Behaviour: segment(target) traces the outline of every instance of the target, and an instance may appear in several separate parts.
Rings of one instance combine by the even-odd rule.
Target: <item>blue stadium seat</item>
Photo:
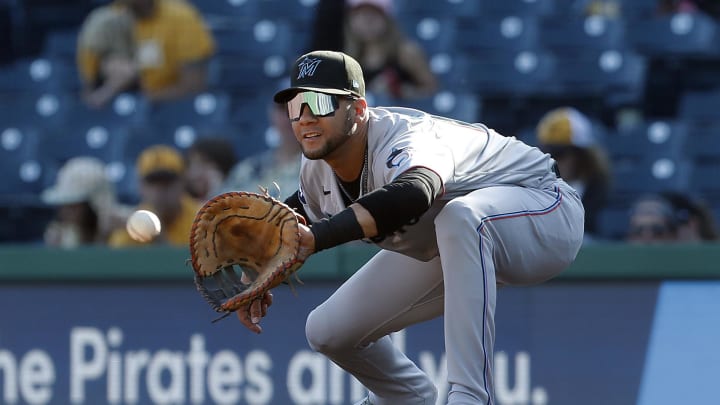
[[[315,10],[318,0],[264,0],[259,2],[258,9],[258,18],[278,18],[289,21],[294,24],[305,24],[306,26],[312,22],[315,14]]]
[[[557,62],[555,71],[557,82],[560,86],[556,91],[565,95],[581,95],[604,96],[609,104],[620,105],[625,103],[636,102],[642,97],[647,69],[647,62],[645,57],[626,49],[615,50],[610,49],[599,51],[588,51],[571,55],[567,54],[556,55]]]
[[[501,1],[493,0],[487,0],[482,2],[481,11],[482,15],[491,15],[498,16],[517,15],[540,16],[547,16],[553,14],[556,9],[555,0],[505,0]]]
[[[479,92],[480,96],[485,97],[493,95],[521,97],[546,93],[555,79],[554,69],[556,65],[554,56],[541,50],[531,51],[512,52],[493,54],[486,54],[481,58],[458,58],[455,62],[461,77],[466,80],[466,89],[470,91]]]
[[[31,125],[41,128],[57,126],[63,122],[65,113],[70,103],[76,96],[71,94],[52,92],[43,92],[37,93],[31,92],[0,93],[0,124],[7,126],[24,126]]]
[[[457,28],[457,44],[456,48],[472,55],[480,55],[484,56],[488,53],[502,53],[535,50],[539,47],[539,19],[534,17],[509,15],[497,18],[485,17],[476,20],[460,22]]]
[[[3,180],[0,184],[0,204],[4,204],[34,195],[41,191],[44,185],[43,178],[43,167],[37,160],[36,155],[39,139],[38,131],[30,127],[3,126],[0,130],[0,171],[3,175]]]
[[[718,173],[720,173],[720,164],[716,163],[712,163],[708,164],[699,164],[694,166],[690,183],[689,188],[690,191],[702,197],[708,201],[714,206],[720,205],[720,181],[718,181]]]
[[[122,151],[125,144],[126,133],[124,129],[116,127],[108,127],[101,125],[90,126],[85,123],[79,123],[64,126],[59,128],[44,131],[41,135],[37,153],[37,158],[43,165],[52,167],[59,168],[69,159],[78,156],[91,156],[96,157],[107,163],[120,160],[122,156]]]
[[[630,208],[629,204],[611,204],[600,211],[598,215],[598,236],[607,240],[623,240],[626,236],[629,225],[630,213]]]
[[[239,25],[253,21],[257,19],[260,0],[192,0],[192,3],[203,16],[207,24],[212,27],[216,26]]]
[[[635,21],[628,25],[628,38],[631,45],[639,51],[646,54],[663,57],[673,56],[717,56],[720,52],[720,33],[718,27],[718,22],[711,17],[701,13],[678,13],[673,15]]]
[[[250,58],[232,55],[218,55],[211,60],[209,71],[209,80],[211,88],[227,90],[236,93],[251,93],[272,87],[275,81],[287,74],[290,61],[286,54],[277,54],[263,58]]]
[[[77,91],[80,87],[80,83],[79,76],[75,64],[62,60],[53,60],[42,58],[35,59],[20,59],[11,64],[0,68],[0,92],[47,91]]]
[[[249,24],[213,29],[212,33],[216,41],[218,54],[243,56],[248,59],[263,57],[280,54],[285,54],[290,48],[292,29],[288,22],[278,19],[261,19]]]
[[[682,192],[688,189],[693,168],[691,162],[684,159],[674,159],[670,157],[649,157],[636,162],[615,163],[613,169],[612,194],[614,200],[632,201],[641,195],[666,191],[677,191]]]
[[[399,18],[399,21],[405,33],[420,44],[427,54],[432,54],[440,52],[451,53],[456,49],[456,44],[457,26],[455,18],[438,18],[434,16],[428,16],[416,17],[409,17]]]
[[[396,15],[433,16],[438,18],[447,17],[466,19],[471,20],[481,15],[482,2],[479,0],[433,0],[429,1],[407,0],[395,0]]]
[[[453,53],[449,52],[439,52],[428,55],[431,71],[433,72],[440,84],[440,88],[452,91],[467,91],[468,81],[465,75],[470,74],[467,70],[467,56],[458,52]]]
[[[697,164],[720,164],[720,121],[715,123],[707,124],[690,122],[686,123],[687,133],[687,138],[683,152]]]
[[[609,133],[606,142],[606,147],[611,159],[618,164],[624,164],[628,162],[632,164],[639,162],[645,159],[654,159],[665,158],[679,159],[683,157],[684,148],[688,138],[687,126],[681,122],[669,120],[648,120],[630,128],[617,130]]]
[[[230,104],[230,97],[228,93],[221,91],[215,91],[211,92],[207,92],[177,100],[158,102],[147,105],[147,121],[152,125],[170,127],[177,127],[185,125],[204,125],[221,124],[225,123],[228,119]]]
[[[720,123],[720,117],[718,114],[718,107],[720,104],[720,90],[712,90],[708,91],[693,91],[684,93],[681,97],[679,108],[679,117],[686,121],[706,123]]]
[[[540,41],[543,47],[558,53],[572,53],[580,51],[596,50],[619,49],[625,48],[625,29],[623,20],[605,18],[600,16],[592,16],[585,18],[570,18],[564,16],[542,19],[540,31]]]
[[[78,29],[65,29],[63,30],[53,30],[47,33],[43,47],[42,52],[43,57],[51,59],[58,59],[74,63],[76,59],[77,41],[79,32]]]

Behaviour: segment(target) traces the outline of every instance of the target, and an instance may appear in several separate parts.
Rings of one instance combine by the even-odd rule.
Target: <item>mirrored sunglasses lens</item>
[[[334,96],[321,93],[309,92],[298,93],[298,94],[288,102],[288,115],[291,120],[299,120],[302,112],[303,105],[307,105],[315,116],[325,116],[334,112],[337,105],[336,97]]]

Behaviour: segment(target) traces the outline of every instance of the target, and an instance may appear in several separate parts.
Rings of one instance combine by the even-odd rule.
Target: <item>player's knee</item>
[[[444,232],[448,235],[459,235],[458,231],[469,227],[474,228],[474,223],[473,218],[475,215],[471,207],[466,204],[463,200],[457,199],[449,202],[440,212],[436,217],[434,223],[438,232]]]
[[[309,315],[306,322],[305,332],[308,343],[312,349],[318,352],[326,354],[342,350],[342,345],[337,334],[333,332],[333,328],[329,321],[327,316],[324,316],[318,309],[314,309]]]

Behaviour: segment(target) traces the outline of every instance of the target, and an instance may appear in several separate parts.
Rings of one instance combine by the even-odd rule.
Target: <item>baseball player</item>
[[[542,282],[560,274],[574,259],[582,243],[584,210],[577,193],[559,177],[554,160],[538,149],[479,124],[465,123],[405,108],[367,106],[361,66],[345,53],[317,51],[301,56],[295,63],[290,87],[275,94],[274,101],[286,104],[292,127],[303,152],[299,190],[286,201],[308,220],[309,227],[301,227],[302,257],[358,239],[378,244],[382,249],[307,317],[306,334],[309,344],[358,379],[370,391],[363,404],[436,404],[437,390],[427,375],[392,344],[389,334],[413,324],[443,315],[449,386],[448,404],[494,404],[493,377],[494,319],[497,285],[527,285]],[[270,293],[237,314],[244,326],[260,333],[260,321],[273,299]]]

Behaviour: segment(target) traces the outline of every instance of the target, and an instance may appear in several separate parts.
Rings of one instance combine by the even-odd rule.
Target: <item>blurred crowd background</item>
[[[0,225],[0,243],[42,244],[70,248],[86,244],[134,245],[124,230],[125,217],[136,208],[149,208],[160,215],[164,232],[155,242],[186,246],[190,223],[199,205],[221,191],[266,189],[282,198],[296,189],[300,154],[283,107],[272,104],[271,95],[287,83],[290,64],[302,53],[317,49],[343,50],[358,59],[365,70],[369,105],[402,105],[469,122],[479,122],[545,150],[557,159],[563,177],[581,193],[586,207],[586,244],[598,241],[659,242],[716,241],[716,219],[720,211],[720,131],[720,1],[619,0],[55,0],[0,0]]]

